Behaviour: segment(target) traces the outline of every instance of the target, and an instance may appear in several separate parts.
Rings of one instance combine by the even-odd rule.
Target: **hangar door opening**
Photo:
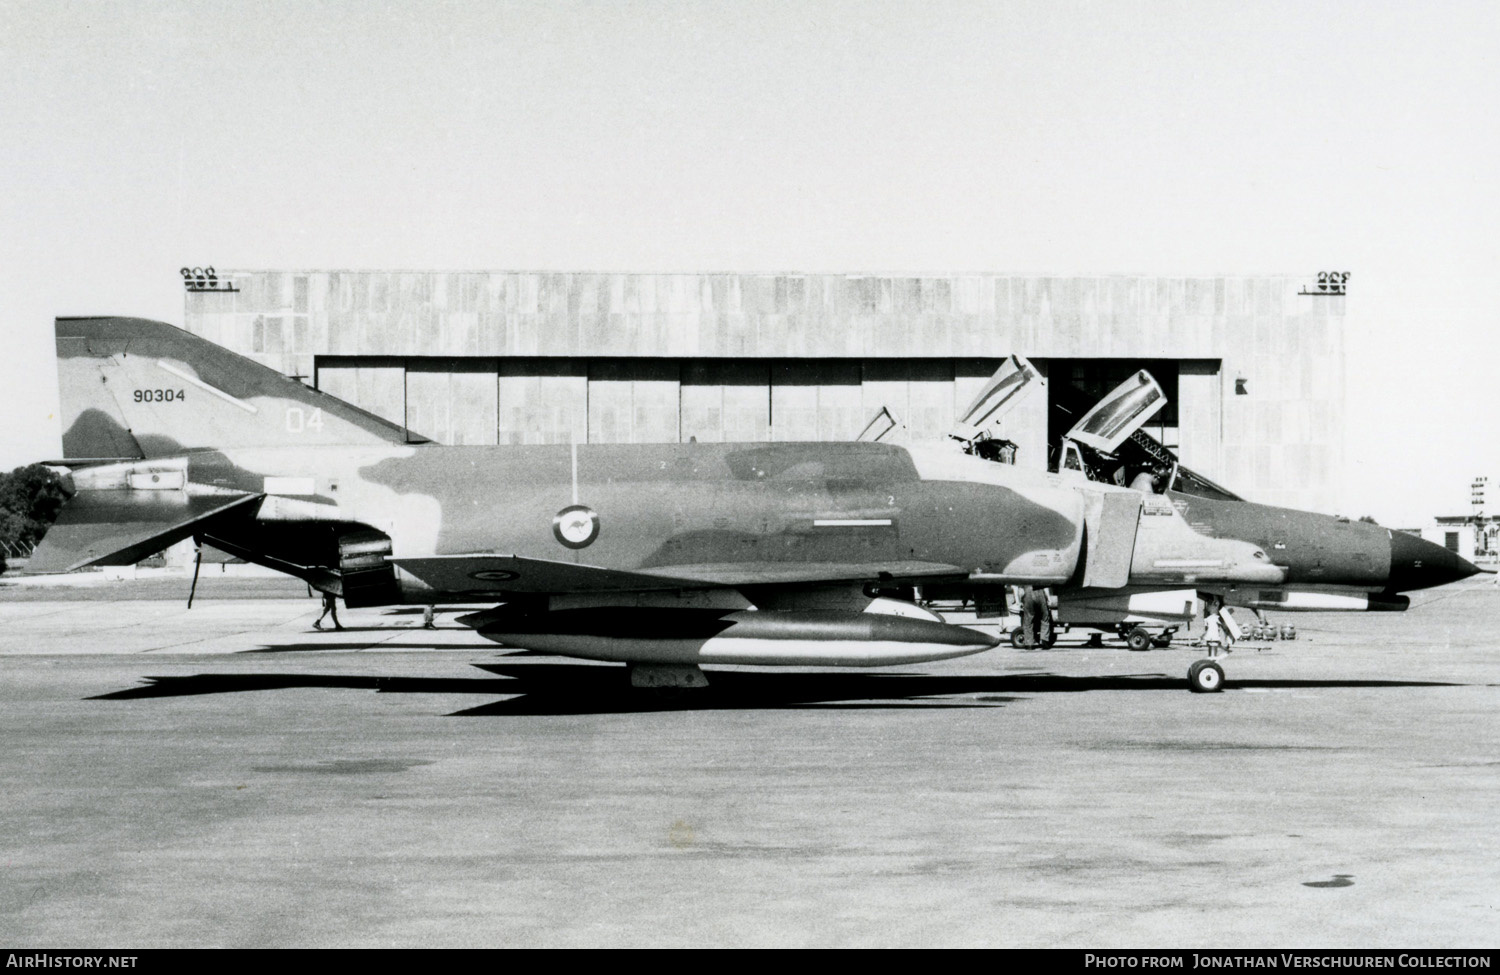
[[[703,359],[491,357],[386,357],[316,356],[315,386],[442,444],[652,443],[661,442],[851,440],[882,407],[902,418],[906,440],[941,441],[958,413],[999,364],[999,359]],[[1033,424],[1038,429],[1027,458],[1042,458],[1040,403]],[[1011,437],[1028,442],[1026,433],[1012,431]]]

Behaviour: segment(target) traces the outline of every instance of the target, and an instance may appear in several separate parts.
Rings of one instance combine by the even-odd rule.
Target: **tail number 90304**
[[[149,402],[176,402],[185,400],[185,392],[181,389],[176,390],[170,389],[135,389],[133,393],[133,400],[138,403]]]

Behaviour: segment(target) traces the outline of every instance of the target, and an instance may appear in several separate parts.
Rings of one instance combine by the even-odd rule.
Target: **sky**
[[[0,469],[60,455],[52,318],[72,314],[125,314],[183,323],[180,267],[696,271],[894,271],[1189,275],[1349,271],[1345,513],[1403,526],[1468,509],[1471,477],[1500,475],[1500,167],[1500,11],[1488,3],[864,2],[196,2],[0,2],[0,383],[10,409],[0,441]]]

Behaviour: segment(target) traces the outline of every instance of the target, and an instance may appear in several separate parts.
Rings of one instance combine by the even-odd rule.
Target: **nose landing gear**
[[[1221,667],[1214,659],[1200,659],[1190,666],[1187,677],[1190,691],[1197,693],[1216,693],[1222,690],[1224,679],[1224,673]]]
[[[1223,670],[1217,659],[1229,652],[1234,642],[1242,636],[1242,630],[1218,596],[1206,594],[1204,611],[1205,627],[1203,641],[1209,657],[1194,662],[1190,667],[1187,674],[1189,689],[1194,693],[1216,693],[1222,691],[1225,678]]]

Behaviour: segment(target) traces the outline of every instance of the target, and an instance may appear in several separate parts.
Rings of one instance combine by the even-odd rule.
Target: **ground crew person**
[[[322,630],[322,620],[331,615],[333,626],[336,631],[344,629],[339,622],[336,609],[336,598],[333,593],[324,591],[323,596],[323,612],[313,624],[313,629]]]
[[[1205,607],[1205,623],[1204,642],[1208,649],[1210,657],[1218,656],[1232,646],[1239,632],[1233,620],[1228,616],[1229,611],[1220,600],[1214,599],[1210,606]],[[1208,608],[1213,610],[1210,614]]]
[[[1210,657],[1216,656],[1222,651],[1224,640],[1222,624],[1217,611],[1208,615],[1205,620],[1204,642],[1208,649]]]
[[[1021,624],[1023,636],[1023,645],[1027,647],[1043,647],[1050,643],[1052,635],[1052,624],[1050,602],[1047,590],[1024,585],[1021,594]]]

